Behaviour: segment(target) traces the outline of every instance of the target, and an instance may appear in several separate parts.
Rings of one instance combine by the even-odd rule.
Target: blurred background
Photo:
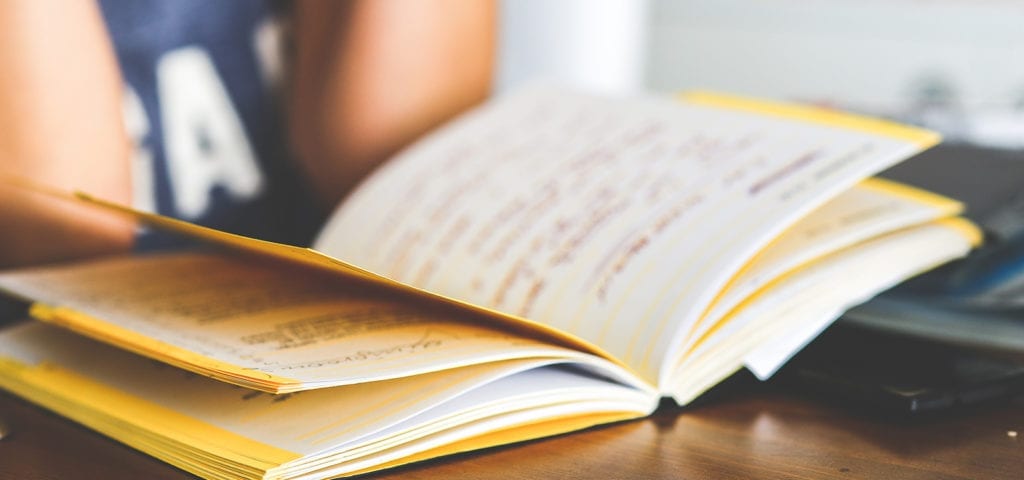
[[[696,88],[815,103],[902,120],[943,131],[948,142],[1011,150],[1024,149],[1024,0],[503,0],[497,88],[499,92],[532,80],[552,81],[600,92],[624,93],[648,90],[667,92]]]

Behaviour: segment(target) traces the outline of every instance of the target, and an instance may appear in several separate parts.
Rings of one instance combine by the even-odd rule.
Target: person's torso
[[[125,111],[126,127],[136,146],[132,167],[136,207],[240,234],[289,243],[307,244],[318,217],[309,194],[302,187],[286,146],[286,136],[275,93],[281,73],[281,19],[270,3],[257,1],[157,0],[101,0],[102,9],[126,84]],[[177,244],[175,238],[150,231],[138,239],[140,249],[165,248]]]

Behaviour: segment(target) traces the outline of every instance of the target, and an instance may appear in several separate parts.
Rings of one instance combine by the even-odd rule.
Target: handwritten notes
[[[584,355],[455,318],[450,314],[391,299],[319,276],[273,264],[262,264],[245,257],[184,253],[144,257],[131,257],[87,263],[74,268],[40,269],[0,275],[0,287],[56,308],[43,317],[89,335],[115,343],[130,336],[137,343],[129,348],[178,365],[189,364],[213,372],[227,364],[232,375],[254,377],[257,381],[290,383],[265,387],[275,392],[391,378],[471,364],[514,358],[576,358]]]
[[[863,178],[919,148],[917,142],[887,134],[817,122],[801,113],[782,115],[716,105],[706,99],[698,104],[652,99],[610,100],[540,89],[499,101],[458,121],[388,164],[343,205],[323,231],[315,246],[324,252],[416,286],[522,316],[566,330],[598,344],[639,370],[651,382],[660,377],[660,362],[682,343],[680,338],[729,279],[753,255],[804,213]]]

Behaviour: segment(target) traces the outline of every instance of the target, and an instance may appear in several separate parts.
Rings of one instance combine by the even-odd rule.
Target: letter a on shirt
[[[168,52],[157,63],[157,85],[162,112],[169,176],[178,212],[186,218],[197,218],[205,212],[213,189],[219,187],[238,200],[255,197],[262,188],[263,178],[244,130],[208,55],[202,49],[186,47]]]

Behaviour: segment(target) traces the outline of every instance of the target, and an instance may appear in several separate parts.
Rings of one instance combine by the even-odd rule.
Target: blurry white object
[[[948,0],[936,1],[902,0],[655,0],[651,6],[651,53],[648,63],[648,83],[656,90],[709,88],[753,95],[814,102],[883,115],[936,128],[950,139],[1003,148],[1024,148],[1024,2],[1007,0]]]
[[[646,34],[648,4],[647,0],[504,0],[501,5],[501,24],[497,90],[506,91],[525,82],[540,81],[570,86],[594,92],[611,93],[622,93],[640,90],[644,85],[645,60],[647,53]]]

